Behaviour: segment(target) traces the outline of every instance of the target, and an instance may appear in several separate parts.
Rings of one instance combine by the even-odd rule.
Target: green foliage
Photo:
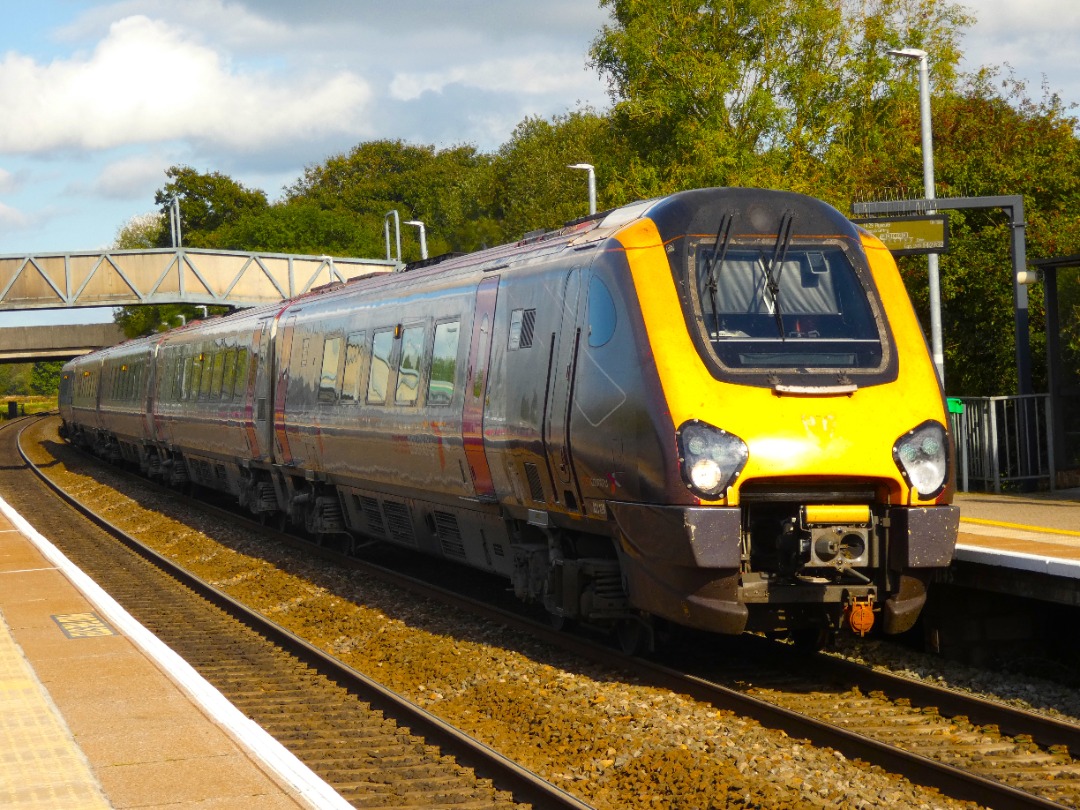
[[[0,396],[27,396],[32,394],[31,382],[32,364],[22,363],[24,364],[0,364]]]
[[[440,151],[431,146],[408,145],[400,141],[381,140],[359,144],[350,153],[332,156],[319,166],[308,167],[300,180],[288,190],[289,203],[296,205],[306,203],[322,211],[346,213],[369,232],[372,225],[378,226],[374,232],[382,236],[384,216],[395,209],[401,221],[418,220],[426,224],[430,256],[449,251],[476,250],[497,233],[497,227],[491,219],[492,195],[489,171],[492,158],[479,154],[472,146],[460,146]],[[403,259],[408,260],[419,258],[418,236],[414,229],[402,227]],[[381,250],[367,255],[385,255],[385,239]]]
[[[733,3],[720,0],[600,0],[612,13],[612,21],[592,43],[592,64],[607,78],[614,106],[612,116],[633,145],[660,174],[661,190],[700,185],[771,185],[799,190],[806,185],[819,188],[837,146],[845,160],[877,145],[865,132],[877,132],[888,116],[891,82],[900,72],[885,51],[903,44],[932,50],[939,84],[950,81],[959,58],[959,27],[969,22],[959,5],[924,0],[878,0],[871,2],[755,0]]]
[[[119,250],[139,250],[156,248],[169,238],[166,225],[167,219],[157,212],[135,216],[119,229],[113,247]]]
[[[121,327],[126,338],[131,338],[149,335],[170,329],[201,318],[228,313],[229,307],[207,307],[205,316],[201,306],[182,304],[169,305],[144,305],[119,308],[114,311],[114,322]]]
[[[33,363],[30,375],[29,386],[32,393],[39,396],[55,396],[58,392],[63,361],[46,361]]]
[[[179,199],[182,244],[189,247],[220,248],[215,233],[221,227],[245,215],[263,211],[269,206],[264,191],[248,189],[221,173],[200,174],[190,167],[174,166],[165,171],[171,181],[155,194],[155,204],[159,205],[164,222],[169,222],[171,200]],[[158,246],[165,247],[171,244],[171,230],[162,227]]]
[[[568,169],[571,164],[586,163],[593,165],[597,180],[598,210],[604,210],[652,195],[632,186],[632,154],[609,119],[587,110],[567,114],[549,122],[539,118],[527,119],[518,125],[509,142],[501,148],[494,165],[494,191],[503,242],[520,239],[527,231],[556,228],[588,214],[588,180],[585,171]]]

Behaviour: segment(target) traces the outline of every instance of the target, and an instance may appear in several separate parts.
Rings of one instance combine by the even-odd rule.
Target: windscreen
[[[773,246],[750,247],[733,244],[717,251],[715,243],[701,243],[690,254],[690,274],[696,280],[697,307],[712,348],[720,362],[729,369],[872,370],[882,366],[882,336],[866,291],[846,254],[839,246],[791,244],[780,254]]]

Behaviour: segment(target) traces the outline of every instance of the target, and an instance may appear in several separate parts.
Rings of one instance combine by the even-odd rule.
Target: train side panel
[[[238,496],[246,491],[252,448],[249,438],[249,414],[253,413],[251,379],[257,367],[258,353],[252,338],[260,318],[256,313],[217,320],[202,327],[172,331],[161,343],[157,356],[157,387],[155,391],[153,418],[156,445],[163,475],[173,483],[195,482],[213,488],[224,489]]]

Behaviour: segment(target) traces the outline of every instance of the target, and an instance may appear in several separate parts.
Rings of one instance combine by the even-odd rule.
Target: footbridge
[[[392,271],[402,266],[396,261],[302,255],[192,249],[183,248],[0,256],[0,311],[177,303],[227,306],[237,308],[250,307],[295,297],[327,284]]]

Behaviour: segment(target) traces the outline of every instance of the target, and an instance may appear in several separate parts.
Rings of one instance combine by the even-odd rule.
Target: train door
[[[156,405],[159,399],[158,387],[161,383],[158,378],[157,369],[159,361],[160,343],[155,343],[150,348],[144,372],[147,376],[145,385],[147,394],[143,415],[144,422],[143,429],[143,435],[153,442],[159,439],[159,432],[157,428],[156,418],[158,409]]]
[[[251,458],[261,460],[269,458],[272,441],[270,433],[270,394],[272,319],[264,319],[258,323],[252,333],[249,350],[248,378],[245,382],[245,425]]]
[[[556,332],[552,349],[553,355],[549,370],[547,416],[544,432],[545,450],[559,499],[568,510],[580,509],[581,499],[573,469],[569,432],[574,380],[580,331],[578,324],[578,307],[581,283],[580,268],[573,268],[567,274],[562,284],[561,317],[555,321]]]
[[[494,318],[499,280],[498,276],[486,278],[478,285],[467,369],[462,420],[463,444],[476,496],[482,500],[495,499],[495,490],[484,446],[483,419],[494,325]]]
[[[287,319],[281,334],[279,345],[280,353],[277,359],[278,374],[275,385],[273,415],[278,463],[291,464],[293,460],[286,429],[285,406],[290,379],[290,368],[292,353],[292,347],[296,316],[291,314]]]

